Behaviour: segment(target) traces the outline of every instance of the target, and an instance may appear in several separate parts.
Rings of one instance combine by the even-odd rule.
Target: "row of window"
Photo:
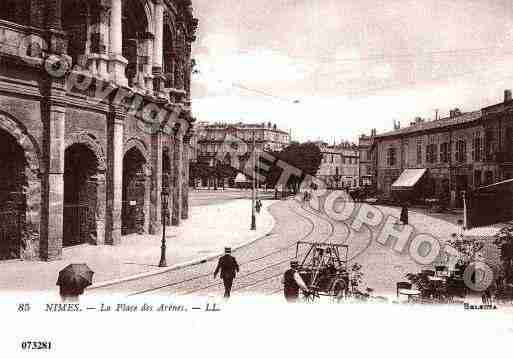
[[[439,145],[435,143],[427,144],[425,150],[425,162],[431,164],[440,162],[441,163],[446,163],[450,162],[451,156],[451,148],[449,142],[444,142]],[[491,141],[486,141],[484,147],[481,137],[475,136],[472,142],[472,146],[471,157],[473,161],[481,161],[485,160],[489,161],[493,160],[493,155],[496,151],[495,142]],[[455,143],[455,156],[454,158],[456,162],[464,163],[467,162],[467,140],[457,140]],[[397,149],[394,147],[389,147],[386,154],[387,166],[393,166],[397,164]],[[422,142],[418,142],[416,150],[416,164],[423,164],[423,149]],[[511,147],[507,152],[511,152]]]
[[[336,155],[324,155],[322,159],[323,164],[324,163],[332,163],[339,162],[343,164],[358,164],[358,158],[356,157],[347,157]],[[340,157],[340,161],[336,161],[336,157]]]
[[[265,131],[257,131],[255,134],[255,139],[260,140],[278,141],[283,143],[288,142],[288,135],[280,134],[273,132]],[[227,131],[222,130],[220,131],[210,131],[202,132],[198,137],[202,139],[217,140],[222,140],[225,138]],[[249,130],[245,131],[243,130],[241,131],[233,132],[232,135],[238,138],[249,141],[253,139],[253,131]]]

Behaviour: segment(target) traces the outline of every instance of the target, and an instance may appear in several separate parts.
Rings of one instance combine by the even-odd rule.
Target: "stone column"
[[[154,36],[151,32],[146,32],[143,36],[143,40],[144,54],[142,63],[142,67],[144,83],[144,87],[150,94],[153,90],[153,61],[154,49],[153,51],[154,43]]]
[[[53,54],[62,55],[67,52],[66,47],[65,35],[62,30],[62,0],[50,0],[47,2],[46,13],[46,24],[48,31],[48,42],[49,52]]]
[[[153,50],[153,67],[162,71],[163,63],[163,48],[164,18],[164,7],[161,0],[157,0],[155,4],[155,34]]]
[[[183,177],[182,188],[182,204],[181,217],[184,221],[188,219],[189,211],[189,171],[190,165],[189,160],[189,156],[191,148],[190,145],[190,141],[192,136],[189,130],[184,137],[184,146],[182,154]]]
[[[111,80],[123,86],[127,86],[128,82],[125,75],[125,69],[128,62],[122,55],[122,4],[122,0],[112,0],[111,3],[110,30],[110,54],[109,71],[111,76]]]
[[[45,153],[46,161],[46,167],[43,176],[41,219],[40,256],[41,260],[47,261],[60,259],[62,252],[63,230],[63,212],[64,190],[64,160],[65,142],[64,138],[65,130],[65,108],[63,104],[50,100],[48,106],[48,120],[45,125],[44,136],[45,147],[48,151]]]
[[[162,134],[160,131],[152,135],[151,151],[152,169],[152,176],[150,200],[151,201],[150,216],[150,234],[157,234],[161,228],[161,203],[162,181]]]
[[[41,34],[37,29],[41,29],[44,28],[45,20],[44,13],[45,15],[45,5],[44,0],[31,0],[30,3],[30,33],[25,40],[25,44],[27,47],[27,51],[24,55],[41,58],[43,54],[43,38]],[[25,13],[24,16],[28,16]]]
[[[96,183],[96,196],[97,194],[96,203],[95,213],[96,225],[96,242],[93,244],[100,245],[105,244],[105,220],[106,198],[106,182],[105,173],[97,173],[93,178]]]
[[[181,163],[182,162],[183,142],[182,132],[179,126],[175,130],[174,137],[172,162],[173,164],[171,169],[172,173],[173,194],[172,197],[172,209],[171,224],[174,226],[180,226],[182,203],[182,190],[183,192],[182,183],[183,182],[182,173],[183,169]]]
[[[121,239],[121,224],[123,172],[123,143],[124,125],[126,117],[126,113],[125,109],[119,106],[112,106],[107,125],[107,145],[108,149],[107,162],[107,192],[106,219],[106,225],[105,244],[116,245],[120,243]]]
[[[109,79],[108,68],[108,63],[109,57],[107,54],[107,40],[109,36],[109,7],[101,3],[92,8],[91,42],[90,53],[87,60],[87,65],[90,70],[94,70],[93,75],[97,75],[103,79]]]
[[[144,207],[144,233],[150,233],[151,223],[151,218],[150,220],[151,212],[151,200],[152,178],[152,171],[150,165],[144,165],[145,184]]]
[[[164,7],[161,0],[157,0],[154,7],[155,15],[155,35],[153,45],[153,67],[152,72],[154,77],[153,80],[153,88],[155,92],[159,95],[164,96],[162,92],[164,88],[163,65],[163,55],[164,11]]]

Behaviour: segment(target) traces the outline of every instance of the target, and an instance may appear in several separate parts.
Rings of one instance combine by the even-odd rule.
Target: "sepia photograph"
[[[0,338],[0,355],[14,359],[32,353],[45,357],[142,356],[155,355],[181,358],[220,357],[436,357],[507,357],[513,328],[513,3],[506,0],[59,0],[0,0]]]

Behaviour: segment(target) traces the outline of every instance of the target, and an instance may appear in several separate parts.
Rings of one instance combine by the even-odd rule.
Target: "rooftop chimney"
[[[512,100],[512,91],[510,89],[506,89],[504,92],[504,102],[507,102]]]
[[[461,111],[457,108],[456,108],[452,110],[450,110],[450,118],[454,118],[461,115]]]

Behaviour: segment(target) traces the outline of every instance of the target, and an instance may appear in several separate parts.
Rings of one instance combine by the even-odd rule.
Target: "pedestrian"
[[[284,274],[282,282],[284,286],[284,295],[287,302],[291,303],[296,302],[299,296],[299,289],[301,288],[304,292],[310,293],[308,288],[299,274],[297,270],[298,266],[298,262],[294,260],[290,262],[290,268]]]
[[[262,203],[260,199],[259,198],[256,202],[255,208],[256,206],[256,212],[259,213],[260,213],[261,207],[262,207]]]
[[[214,272],[214,280],[220,271],[220,276],[223,280],[225,290],[224,294],[224,298],[229,298],[233,282],[237,272],[239,272],[239,266],[235,258],[231,254],[231,247],[225,247],[225,254],[219,258],[218,264]]]
[[[407,203],[403,203],[401,210],[400,216],[400,220],[403,225],[407,225],[408,223],[408,205]]]

